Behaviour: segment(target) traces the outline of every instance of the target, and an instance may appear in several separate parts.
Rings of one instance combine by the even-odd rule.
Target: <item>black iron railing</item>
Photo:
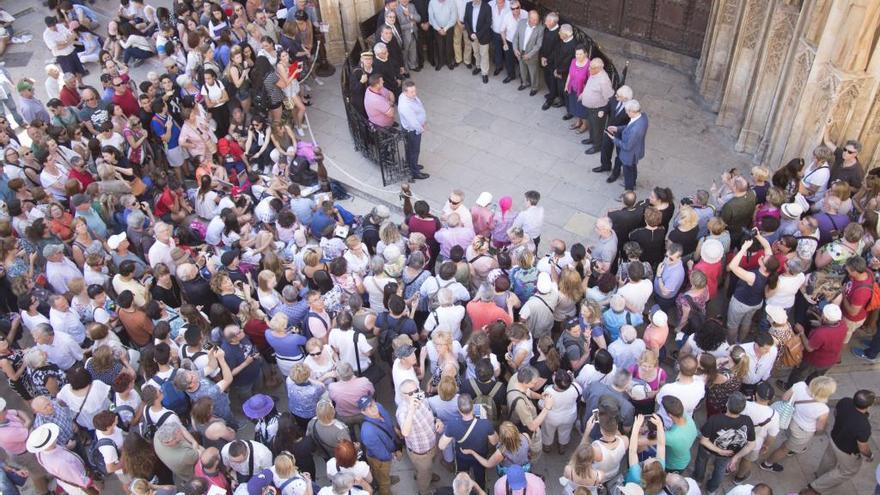
[[[352,104],[349,83],[352,72],[358,65],[363,46],[360,41],[355,43],[344,64],[340,81],[343,98],[349,129],[355,148],[366,158],[380,166],[383,186],[407,180],[409,176],[409,169],[406,160],[406,144],[402,128],[397,127],[383,128],[373,125],[360,110]],[[603,60],[605,69],[609,76],[615,89],[625,83],[628,70],[628,62],[620,72],[613,62],[592,38],[576,26],[572,25],[576,42],[585,46],[591,59],[597,57]],[[361,39],[371,42],[376,30],[378,13],[360,24]],[[524,0],[521,5],[528,9],[534,8],[534,3]],[[548,13],[546,8],[538,7],[542,17]],[[565,19],[560,18],[560,24],[566,24]]]

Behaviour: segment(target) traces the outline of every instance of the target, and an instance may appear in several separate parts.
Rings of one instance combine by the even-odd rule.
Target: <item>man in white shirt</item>
[[[367,341],[367,337],[356,330],[352,328],[352,320],[350,314],[344,312],[337,316],[336,322],[337,326],[330,330],[328,343],[339,357],[339,361],[347,363],[361,376],[371,365],[371,360],[370,356],[373,350],[372,346]]]
[[[49,284],[55,293],[62,294],[68,292],[68,283],[73,280],[83,276],[76,264],[64,255],[64,246],[61,244],[48,244],[43,249],[43,256],[47,259],[46,268],[46,276]]]
[[[466,313],[465,305],[455,305],[455,297],[452,291],[448,288],[441,288],[437,294],[437,299],[440,306],[430,312],[424,324],[424,330],[429,334],[434,330],[438,328],[451,331],[454,340],[460,341],[462,336],[461,331],[461,324]]]
[[[228,443],[222,448],[221,453],[223,464],[231,469],[240,483],[245,483],[249,478],[265,469],[271,468],[273,464],[273,456],[271,450],[260,442],[243,440],[237,440]]]
[[[672,395],[678,398],[682,403],[685,413],[692,418],[694,411],[705,395],[705,385],[702,380],[695,379],[698,363],[695,357],[689,355],[679,357],[679,374],[676,381],[662,386],[655,399],[658,406],[658,412],[663,420],[666,427],[669,428],[672,424],[672,420],[666,412],[662,405],[662,399],[667,395]]]
[[[421,298],[428,300],[437,293],[441,289],[447,289],[451,291],[455,302],[468,302],[471,298],[469,291],[460,283],[456,281],[455,277],[456,267],[454,263],[447,261],[442,263],[437,271],[437,275],[429,278],[422,284],[419,290]]]
[[[85,328],[76,312],[72,310],[66,298],[60,295],[53,295],[49,297],[49,302],[51,306],[50,313],[50,323],[56,331],[65,333],[71,337],[80,345],[85,341],[86,335]]]
[[[394,351],[395,360],[392,367],[392,377],[393,381],[395,402],[398,409],[406,398],[400,393],[400,388],[403,383],[408,380],[419,381],[419,379],[416,368],[417,359],[415,355],[415,348],[410,345],[403,345]]]
[[[503,52],[503,59],[504,65],[507,75],[502,82],[506,84],[514,80],[516,76],[517,59],[514,53],[514,40],[519,22],[528,19],[528,14],[524,12],[518,0],[512,0],[509,5],[509,9],[502,15],[501,22],[501,40]]]
[[[83,360],[83,351],[80,347],[69,335],[62,333],[55,333],[50,324],[39,324],[34,329],[32,334],[38,348],[46,353],[49,362],[56,365],[63,371],[70,369],[77,362]]]
[[[467,227],[468,229],[473,230],[473,220],[471,215],[466,206],[463,205],[464,199],[464,193],[460,190],[453,190],[450,194],[446,202],[443,207],[441,215],[441,220],[445,225],[449,216],[453,213],[457,213],[459,217],[461,226]]]
[[[525,209],[518,214],[511,227],[521,228],[526,235],[534,242],[536,253],[538,248],[544,219],[544,208],[538,205],[541,197],[538,191],[530,190],[525,193]]]
[[[176,266],[171,256],[171,250],[176,246],[175,242],[172,238],[173,227],[163,222],[157,222],[154,227],[154,232],[156,240],[150,248],[148,252],[148,260],[151,267],[155,268],[157,264],[164,263],[172,273],[176,273]]]
[[[778,354],[778,349],[772,336],[767,332],[759,332],[756,336],[754,342],[745,343],[740,345],[748,356],[749,364],[747,375],[742,379],[743,387],[743,391],[747,396],[751,396],[759,382],[765,381],[769,379]]]
[[[43,41],[50,50],[62,72],[74,74],[80,87],[83,83],[81,78],[88,73],[82,64],[75,50],[74,43],[77,39],[77,35],[58,21],[57,17],[51,16],[47,16],[44,20],[47,27],[43,34]]]
[[[491,9],[492,17],[492,37],[491,41],[492,61],[495,68],[493,75],[496,76],[503,70],[504,64],[503,36],[504,18],[508,16],[510,12],[510,5],[504,0],[493,0],[489,5]]]
[[[653,292],[653,285],[649,279],[644,278],[644,265],[640,263],[629,263],[627,271],[630,280],[622,287],[618,290],[617,294],[622,296],[626,301],[626,309],[638,314],[644,313],[645,306]]]
[[[734,479],[737,484],[744,482],[750,475],[752,465],[767,454],[773,445],[780,430],[779,421],[779,416],[769,404],[774,398],[775,392],[773,386],[766,382],[762,382],[756,385],[754,401],[748,401],[742,414],[751,418],[755,429],[755,447],[750,453],[743,457],[738,465]]]

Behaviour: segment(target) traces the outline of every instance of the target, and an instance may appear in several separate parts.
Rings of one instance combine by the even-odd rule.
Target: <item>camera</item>
[[[747,227],[743,227],[741,231],[742,239],[743,242],[751,240],[754,240],[755,236],[758,232],[754,229],[752,229]]]

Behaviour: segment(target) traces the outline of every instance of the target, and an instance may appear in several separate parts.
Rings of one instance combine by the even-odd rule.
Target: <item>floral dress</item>
[[[707,418],[717,414],[723,414],[726,410],[726,404],[728,399],[731,394],[739,390],[741,385],[741,380],[729,371],[723,369],[718,371],[729,378],[725,383],[706,386],[706,394],[705,398],[707,414]]]
[[[24,377],[26,377],[26,385],[33,396],[44,395],[52,395],[46,385],[50,378],[55,378],[58,382],[59,391],[67,382],[65,373],[59,369],[56,365],[52,364],[46,364],[48,365],[35,369],[28,368],[25,372]]]
[[[8,382],[11,388],[17,392],[24,400],[29,400],[33,397],[31,387],[29,387],[26,379],[26,375],[23,374],[19,379],[14,381],[8,378]],[[23,359],[23,354],[21,350],[15,349],[10,349],[11,353],[8,355],[0,357],[0,361],[8,360],[13,370],[14,371],[21,368]]]

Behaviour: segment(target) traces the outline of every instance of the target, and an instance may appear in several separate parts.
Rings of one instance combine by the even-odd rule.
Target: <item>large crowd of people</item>
[[[176,0],[171,9],[123,0],[109,26],[86,4],[51,0],[43,39],[55,59],[44,82],[49,101],[35,98],[36,80],[0,70],[0,148],[0,368],[8,383],[0,400],[1,493],[248,495],[390,495],[407,475],[420,494],[716,495],[773,495],[782,482],[756,482],[756,471],[817,473],[802,480],[801,495],[828,494],[873,461],[868,414],[876,399],[868,383],[840,399],[833,371],[846,352],[869,363],[880,363],[880,174],[861,168],[858,141],[834,142],[827,135],[811,154],[777,169],[726,170],[717,185],[677,199],[669,188],[655,187],[640,201],[633,189],[647,122],[629,87],[612,88],[599,59],[590,60],[555,14],[522,13],[517,0],[386,0],[373,51],[365,53],[351,83],[372,122],[394,123],[396,95],[412,99],[399,110],[403,128],[418,137],[426,116],[408,74],[432,63],[437,71],[463,63],[485,82],[502,71],[534,95],[546,87],[545,109],[565,106],[573,132],[590,133],[588,154],[601,152],[601,170],[626,178],[622,206],[596,221],[594,234],[575,243],[543,236],[545,215],[539,190],[518,197],[487,191],[472,200],[456,189],[438,209],[401,188],[403,219],[382,204],[355,216],[326,192],[311,193],[320,150],[304,138],[311,66],[320,21],[309,1],[287,1],[268,10],[259,2]],[[128,68],[156,59],[162,68],[135,82]],[[802,455],[824,434],[830,437],[819,465]],[[415,155],[410,162],[413,178],[426,178]]]

